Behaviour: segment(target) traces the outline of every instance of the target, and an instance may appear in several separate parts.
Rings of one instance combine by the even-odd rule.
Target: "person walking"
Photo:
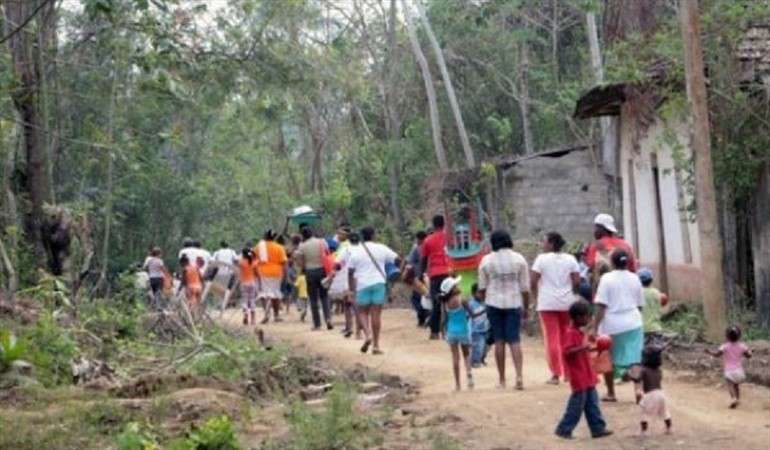
[[[611,254],[616,248],[625,251],[628,257],[628,270],[635,273],[639,267],[631,245],[626,241],[618,236],[618,230],[615,224],[615,220],[611,215],[602,213],[597,215],[594,220],[594,243],[590,244],[586,250],[585,257],[585,262],[591,273],[591,286],[595,295],[600,278],[606,273],[612,270]]]
[[[220,242],[220,247],[212,254],[209,271],[209,279],[213,281],[208,284],[202,296],[203,303],[205,303],[210,288],[214,280],[219,280],[217,283],[224,287],[224,292],[220,309],[223,313],[229,302],[230,296],[238,277],[235,269],[239,261],[239,255],[231,248],[225,240]]]
[[[409,273],[409,278],[413,283],[422,279],[422,265],[420,249],[427,236],[425,231],[420,230],[415,235],[415,241],[407,257],[406,258],[401,272],[405,274]],[[419,290],[412,288],[411,303],[416,315],[417,323],[417,327],[424,327],[429,317],[430,311],[423,308],[421,300],[424,294]]]
[[[166,270],[163,260],[161,258],[161,249],[158,247],[153,247],[149,255],[143,263],[143,269],[147,271],[149,278],[149,283],[151,299],[151,309],[161,310],[161,300],[164,281]]]
[[[342,331],[343,335],[347,338],[353,335],[354,323],[354,319],[356,323],[355,328],[359,329],[358,322],[355,318],[355,300],[350,289],[347,264],[348,262],[351,245],[349,238],[351,231],[348,226],[344,225],[337,230],[336,236],[337,248],[334,254],[335,262],[335,271],[331,276],[332,278],[329,289],[329,297],[332,302],[338,302],[341,304],[345,319],[345,325]]]
[[[429,294],[434,306],[431,311],[430,320],[430,339],[433,340],[439,339],[439,333],[441,332],[442,310],[439,299],[441,283],[450,275],[451,270],[450,261],[446,251],[447,238],[445,228],[445,219],[443,215],[437,215],[432,218],[433,231],[430,235],[426,237],[420,248],[421,264],[421,272],[427,274],[429,278]]]
[[[376,355],[382,354],[379,341],[381,326],[381,311],[387,297],[387,279],[385,267],[388,263],[396,264],[399,256],[386,245],[375,242],[375,229],[369,225],[361,230],[362,241],[359,245],[351,247],[348,262],[349,286],[356,296],[356,307],[365,335],[365,341],[360,351],[365,354],[372,345],[372,353]]]
[[[255,324],[256,299],[259,286],[259,279],[257,262],[252,249],[247,246],[242,251],[242,255],[238,263],[239,270],[240,290],[242,302],[243,320],[244,325]]]
[[[570,324],[569,309],[576,299],[575,295],[580,282],[580,269],[576,258],[572,255],[562,251],[566,243],[560,234],[555,232],[549,232],[545,237],[543,244],[544,253],[538,255],[533,264],[531,276],[531,292],[537,303],[536,309],[539,313],[547,358],[551,374],[548,384],[557,385],[564,373],[563,349],[565,334]]]
[[[265,311],[265,315],[261,323],[264,324],[269,321],[271,307],[274,314],[274,320],[279,323],[282,319],[280,318],[281,302],[283,295],[281,288],[288,260],[285,249],[283,246],[275,242],[277,235],[271,228],[264,233],[263,238],[257,245],[255,253],[258,263],[258,271],[260,279],[260,288],[258,296]]]
[[[614,380],[620,377],[622,373],[632,365],[640,363],[644,339],[641,310],[644,305],[643,288],[638,276],[629,270],[630,257],[626,251],[621,249],[617,249],[610,255],[614,269],[601,277],[595,298],[596,312],[593,329],[595,335],[609,335],[612,339],[612,346],[611,351],[613,370],[604,374],[607,394],[603,401],[617,402],[614,386]]]
[[[495,347],[495,357],[499,378],[499,388],[506,388],[505,365],[506,345],[510,350],[516,373],[516,390],[523,390],[523,357],[520,344],[520,331],[521,323],[528,318],[530,282],[529,267],[524,257],[513,250],[513,244],[510,234],[503,230],[496,230],[490,237],[491,252],[483,257],[478,270],[479,295],[484,296],[487,307],[487,314]]]
[[[321,308],[326,325],[329,330],[333,329],[332,318],[328,298],[328,294],[322,283],[326,275],[323,260],[329,251],[325,240],[315,237],[312,229],[308,226],[301,226],[301,232],[302,240],[295,253],[301,271],[306,277],[313,324],[313,330],[319,330],[321,326],[319,307]]]

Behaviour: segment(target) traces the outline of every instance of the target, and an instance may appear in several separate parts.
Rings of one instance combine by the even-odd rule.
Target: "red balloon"
[[[611,349],[612,347],[612,338],[606,335],[602,335],[597,337],[596,342],[596,347],[598,351],[607,351]]]
[[[660,300],[661,306],[665,306],[668,304],[669,300],[668,295],[664,293],[661,293]]]

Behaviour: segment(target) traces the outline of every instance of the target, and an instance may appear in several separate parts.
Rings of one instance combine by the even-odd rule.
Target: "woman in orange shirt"
[[[240,285],[242,299],[243,317],[243,324],[248,325],[250,320],[252,326],[255,322],[255,317],[258,277],[257,267],[253,252],[250,248],[247,247],[242,250],[242,256],[239,261]]]
[[[270,315],[270,309],[272,308],[276,322],[282,321],[279,316],[281,305],[281,300],[283,296],[281,289],[281,285],[285,273],[288,260],[284,247],[275,241],[277,234],[271,229],[264,233],[263,239],[258,244],[255,252],[257,257],[260,282],[259,297],[265,310],[265,316],[262,323],[268,323]]]
[[[181,269],[181,281],[177,295],[184,288],[187,302],[194,319],[200,318],[201,298],[202,289],[203,285],[201,272],[197,264],[191,263],[187,255],[182,255],[179,262]]]

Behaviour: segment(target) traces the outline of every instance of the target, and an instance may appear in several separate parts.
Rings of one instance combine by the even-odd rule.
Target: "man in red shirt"
[[[432,220],[434,232],[427,237],[422,244],[420,251],[422,262],[422,273],[426,274],[429,278],[430,282],[429,294],[432,300],[433,304],[429,323],[431,332],[430,339],[439,339],[440,328],[441,324],[441,306],[438,297],[440,293],[440,288],[442,281],[449,276],[451,271],[450,262],[446,252],[446,243],[445,220],[442,215],[435,215]]]
[[[572,432],[577,425],[582,415],[585,415],[592,437],[599,438],[611,435],[612,431],[607,429],[599,407],[599,399],[595,387],[597,380],[597,376],[592,367],[589,356],[590,346],[586,341],[586,337],[581,328],[587,326],[591,319],[590,305],[581,299],[570,306],[569,314],[572,322],[564,337],[563,346],[564,361],[566,373],[569,377],[572,393],[569,399],[565,413],[554,433],[561,438],[572,439]]]
[[[623,249],[629,256],[628,270],[636,272],[638,268],[638,262],[631,246],[627,241],[617,236],[618,231],[615,225],[614,218],[608,214],[598,214],[594,220],[594,233],[595,241],[586,249],[585,262],[590,269],[592,274],[591,281],[593,292],[595,292],[600,278],[604,273],[612,270],[611,261],[611,254],[616,249]]]

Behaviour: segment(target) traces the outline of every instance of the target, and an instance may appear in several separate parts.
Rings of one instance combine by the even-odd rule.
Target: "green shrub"
[[[705,335],[705,320],[703,314],[702,306],[694,304],[684,304],[679,306],[673,311],[665,315],[662,322],[665,329],[676,333],[683,339],[689,342],[693,342],[703,340]]]
[[[249,334],[241,337],[235,338],[219,330],[215,330],[206,335],[206,340],[227,354],[214,350],[208,351],[192,359],[189,364],[189,368],[192,373],[202,376],[215,376],[231,380],[238,380],[247,377],[253,372],[267,373],[271,367],[279,363],[286,354],[285,348],[279,346],[267,352],[257,344],[255,337]]]
[[[9,370],[14,361],[22,359],[26,352],[26,348],[23,342],[19,341],[13,333],[8,330],[0,330],[0,374],[8,370]]]
[[[80,308],[80,316],[83,326],[88,330],[103,339],[109,340],[114,339],[132,339],[141,335],[142,316],[145,310],[142,304],[136,305],[120,301],[106,300],[100,300],[82,304]]]
[[[212,417],[202,426],[191,432],[186,438],[177,440],[172,442],[167,446],[167,450],[241,450],[243,449],[237,441],[234,427],[230,419],[226,416]]]
[[[328,397],[327,407],[322,411],[316,412],[300,401],[294,404],[288,418],[292,433],[290,448],[298,450],[348,450],[368,448],[379,443],[381,439],[381,434],[374,421],[358,413],[353,409],[357,393],[349,386],[340,384],[335,386]]]
[[[141,428],[138,423],[132,422],[127,425],[123,432],[120,433],[116,438],[117,450],[159,450],[160,448],[155,437],[146,430]]]
[[[36,366],[36,375],[45,386],[53,386],[71,381],[71,362],[77,351],[77,347],[75,342],[68,331],[58,326],[50,313],[43,312],[33,327],[28,328],[23,336],[24,341],[28,349],[30,361]]]

